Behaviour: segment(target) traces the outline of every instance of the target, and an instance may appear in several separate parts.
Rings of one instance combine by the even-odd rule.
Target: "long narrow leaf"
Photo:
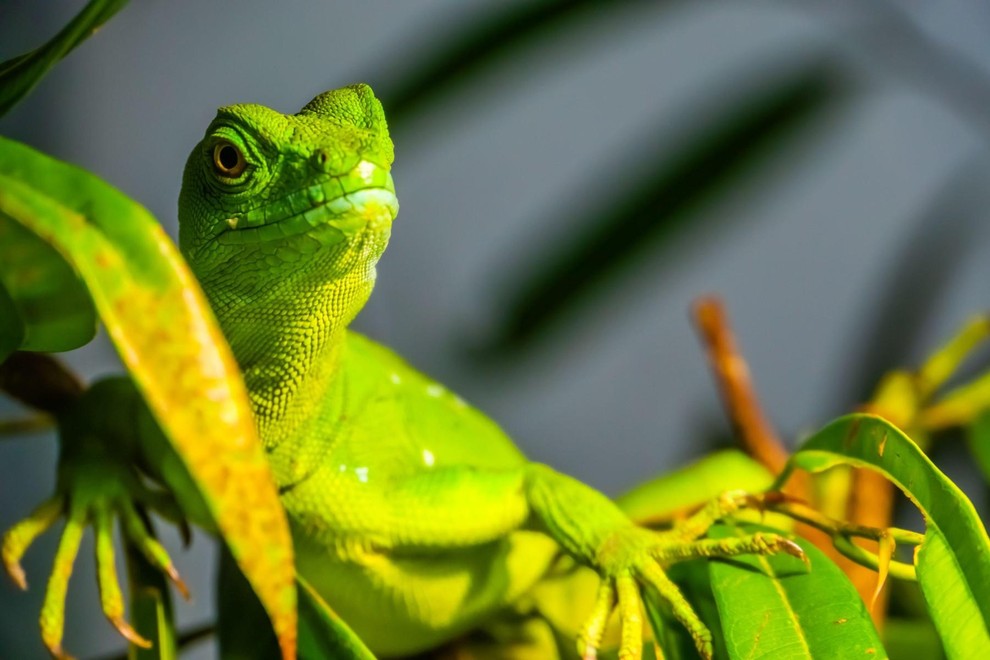
[[[54,37],[42,46],[28,53],[10,59],[0,64],[0,116],[6,113],[38,83],[41,79],[55,64],[92,34],[124,6],[128,0],[91,0],[81,12]]]
[[[219,529],[272,619],[286,658],[295,655],[296,620],[293,555],[288,526],[263,449],[257,438],[246,391],[235,361],[197,283],[161,227],[145,209],[97,177],[10,140],[0,139],[0,212],[22,224],[54,247],[86,284],[111,337],[159,423],[201,491]]]
[[[916,559],[918,578],[931,615],[949,656],[953,658],[990,657],[990,539],[973,505],[961,490],[951,482],[903,432],[882,418],[871,415],[857,414],[840,418],[813,435],[792,458],[789,470],[798,467],[817,473],[838,465],[850,465],[878,470],[902,490],[924,515],[927,527],[924,541],[917,550]]]

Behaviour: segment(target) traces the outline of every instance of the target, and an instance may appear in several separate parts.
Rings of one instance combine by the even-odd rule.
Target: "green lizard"
[[[256,105],[223,107],[187,160],[179,203],[180,247],[208,298],[242,370],[259,429],[292,528],[298,570],[377,655],[393,657],[426,652],[476,629],[492,629],[524,601],[529,621],[573,642],[586,659],[595,657],[611,620],[618,628],[619,657],[640,658],[643,644],[642,594],[655,589],[689,631],[701,656],[712,656],[711,634],[663,570],[671,563],[690,558],[784,551],[801,557],[800,548],[780,535],[761,534],[724,541],[702,539],[710,524],[747,503],[744,496],[728,494],[665,533],[636,526],[610,499],[576,480],[527,459],[493,421],[377,343],[347,329],[373,290],[376,263],[385,248],[399,207],[390,173],[393,151],[381,105],[367,86],[358,85],[320,94],[294,116]],[[126,445],[165,483],[183,479],[174,455],[162,455],[149,414],[132,401],[137,393],[121,378],[96,385],[87,396],[119,401],[141,419],[122,413],[113,426],[92,430],[92,420],[61,420],[63,434],[121,436],[113,459],[127,461]],[[541,614],[538,588],[563,555],[601,576],[580,627],[568,630]],[[123,472],[63,455],[62,482],[70,485],[87,470],[101,469],[103,489],[138,490]],[[200,504],[185,497],[183,513],[194,521],[208,526]],[[131,514],[126,530],[148,549],[153,543]],[[133,635],[116,611],[107,613],[123,632]],[[174,571],[156,546],[159,567]],[[555,649],[541,648],[536,657],[554,657]]]

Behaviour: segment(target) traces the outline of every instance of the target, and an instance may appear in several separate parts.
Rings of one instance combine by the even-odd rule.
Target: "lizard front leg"
[[[372,543],[384,552],[422,554],[435,550],[474,546],[499,539],[516,530],[527,529],[543,532],[577,560],[593,568],[602,577],[596,604],[578,639],[579,652],[586,658],[595,658],[609,618],[616,609],[621,626],[620,658],[641,658],[643,638],[642,591],[652,590],[668,603],[675,617],[688,629],[702,658],[712,657],[712,636],[675,584],[667,576],[664,568],[679,561],[696,558],[784,552],[801,557],[799,546],[777,534],[759,534],[726,541],[701,538],[713,523],[746,505],[752,499],[740,493],[727,493],[669,531],[659,532],[635,525],[605,494],[543,465],[533,463],[503,470],[457,466],[437,468],[397,480],[385,488],[388,515],[383,516],[381,533]]]

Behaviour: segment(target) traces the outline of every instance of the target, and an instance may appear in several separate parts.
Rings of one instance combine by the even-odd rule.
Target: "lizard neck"
[[[334,281],[301,281],[296,278],[275,281],[267,288],[236,296],[226,295],[210,301],[242,371],[263,444],[270,451],[287,441],[304,436],[307,425],[317,423],[338,399],[340,363],[348,325],[370,295],[374,280],[374,270],[371,266],[367,272],[350,274]],[[210,297],[208,282],[203,286]]]

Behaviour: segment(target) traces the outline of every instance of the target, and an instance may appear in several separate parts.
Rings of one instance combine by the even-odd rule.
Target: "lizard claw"
[[[61,515],[64,504],[62,498],[56,497],[46,501],[39,506],[28,516],[11,527],[4,535],[0,545],[0,556],[6,572],[13,582],[22,590],[27,590],[28,586],[25,573],[20,563],[21,559],[34,540],[51,528]]]

